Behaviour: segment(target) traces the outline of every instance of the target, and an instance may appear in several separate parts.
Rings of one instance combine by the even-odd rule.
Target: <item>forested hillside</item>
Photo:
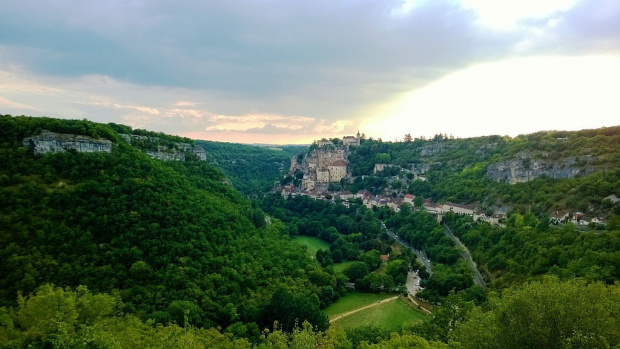
[[[386,142],[370,139],[366,140],[349,155],[353,176],[358,176],[350,189],[354,191],[365,188],[377,194],[384,191],[400,193],[409,193],[438,201],[478,204],[482,209],[492,212],[494,208],[504,206],[541,214],[559,210],[580,211],[592,217],[613,214],[613,203],[605,198],[613,194],[620,195],[620,126],[593,130],[573,131],[551,131],[519,136],[514,138],[495,136],[460,139],[452,139],[439,134],[432,139],[412,139],[408,136],[404,142]],[[386,164],[387,170],[373,173],[375,164]],[[397,181],[391,176],[398,176]]]
[[[299,152],[305,151],[306,146],[282,146],[280,150],[274,150],[270,148],[239,144],[205,141],[196,141],[196,144],[202,147],[206,150],[207,160],[215,166],[223,170],[227,177],[231,180],[234,187],[246,195],[259,195],[263,194],[271,189],[275,181],[279,180],[282,173],[289,169],[291,156]]]
[[[315,265],[298,245],[291,243],[277,223],[266,225],[263,213],[231,187],[222,172],[205,162],[190,158],[185,161],[162,161],[149,158],[142,150],[124,141],[115,130],[127,131],[126,126],[98,124],[86,121],[62,121],[54,119],[2,116],[0,122],[0,282],[0,305],[16,306],[18,292],[27,296],[42,285],[50,282],[60,287],[85,285],[94,292],[105,292],[122,297],[122,311],[165,324],[173,322],[209,328],[216,326],[249,336],[258,335],[259,327],[270,327],[274,320],[284,322],[286,316],[308,320],[323,329],[327,327],[324,315],[319,311],[318,288],[306,276],[321,267]],[[36,155],[21,143],[23,138],[38,134],[42,129],[64,134],[70,133],[111,140],[113,144],[111,153],[99,152],[80,153],[74,150]],[[273,312],[283,298],[296,299],[299,309],[289,309],[289,314]]]

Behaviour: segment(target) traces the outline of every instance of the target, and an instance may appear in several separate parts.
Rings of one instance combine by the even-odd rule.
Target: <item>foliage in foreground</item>
[[[108,348],[172,348],[176,347],[193,348],[316,348],[353,349],[353,342],[348,338],[346,333],[337,331],[315,332],[307,322],[302,325],[287,332],[278,329],[271,331],[264,331],[256,343],[252,345],[247,339],[236,339],[229,333],[221,333],[215,329],[201,329],[191,326],[183,328],[175,324],[165,325],[143,322],[133,315],[125,315],[120,312],[122,305],[117,297],[104,294],[92,294],[83,285],[74,291],[45,285],[35,295],[28,297],[19,297],[18,306],[14,309],[0,308],[0,346],[10,348],[43,347],[62,347],[81,348],[85,347]],[[416,345],[413,348],[437,348],[442,346],[430,346],[427,341],[417,336],[409,335],[392,339],[387,342],[388,346],[369,345],[367,341],[358,342],[362,348],[393,348],[395,343]],[[185,317],[191,316],[188,312]]]
[[[486,308],[476,308],[467,316],[467,320],[458,326],[453,337],[464,348],[606,348],[620,346],[620,285],[606,286],[601,282],[586,284],[584,280],[574,279],[564,283],[555,279],[549,278],[541,282],[531,283],[505,290],[500,297],[492,297]]]
[[[231,333],[222,333],[215,329],[201,329],[191,326],[182,328],[175,324],[165,325],[143,322],[134,316],[121,313],[122,305],[118,297],[102,294],[92,294],[84,287],[79,287],[74,291],[46,285],[30,297],[20,297],[16,308],[0,308],[0,346],[11,348],[42,347],[160,348],[165,347],[210,348],[332,348],[337,349],[364,348],[611,348],[620,346],[620,285],[607,286],[602,283],[587,284],[584,280],[577,279],[563,282],[555,278],[547,278],[542,281],[525,284],[491,296],[489,302],[477,307],[455,294],[450,295],[442,306],[437,307],[432,320],[399,332],[390,332],[378,327],[365,327],[344,331],[330,330],[316,333],[307,322],[287,332],[279,329],[262,332],[253,344],[246,339],[236,339]]]

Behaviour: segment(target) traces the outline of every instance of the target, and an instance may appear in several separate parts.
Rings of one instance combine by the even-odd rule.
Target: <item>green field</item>
[[[329,316],[331,316],[351,311],[364,306],[372,304],[384,299],[393,297],[393,294],[383,294],[365,293],[353,292],[341,297],[334,303],[323,310]]]
[[[334,272],[337,274],[343,274],[344,270],[352,264],[356,262],[354,261],[344,261],[346,262],[337,263],[333,264]]]
[[[298,236],[294,238],[293,237],[292,241],[303,246],[307,246],[307,251],[310,256],[315,257],[316,253],[319,249],[329,250],[330,244],[317,237],[305,236]]]
[[[344,329],[372,325],[378,325],[386,328],[390,330],[398,330],[404,325],[422,321],[426,321],[427,317],[406,305],[400,298],[395,300],[385,302],[337,320],[331,324],[331,328]]]

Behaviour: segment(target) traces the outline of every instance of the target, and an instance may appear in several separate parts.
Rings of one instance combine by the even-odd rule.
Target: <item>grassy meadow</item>
[[[343,274],[344,270],[350,266],[352,264],[356,262],[357,261],[346,261],[339,263],[335,263],[333,264],[334,272],[337,274]]]
[[[408,306],[401,298],[395,300],[383,302],[377,305],[342,318],[332,323],[331,326],[335,328],[345,329],[371,325],[376,325],[384,327],[390,330],[397,330],[406,325],[422,321],[426,321],[427,317]]]
[[[324,311],[327,315],[331,317],[335,315],[348,312],[377,302],[389,298],[394,297],[394,294],[382,294],[366,293],[352,292],[342,297],[341,297],[334,303],[325,308]]]
[[[317,237],[307,236],[298,236],[294,238],[293,237],[292,241],[303,246],[307,246],[307,251],[310,256],[315,257],[316,253],[319,249],[329,250],[330,244]]]

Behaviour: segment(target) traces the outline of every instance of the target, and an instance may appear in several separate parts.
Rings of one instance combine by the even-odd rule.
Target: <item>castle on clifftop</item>
[[[350,178],[350,174],[347,157],[350,146],[359,146],[361,142],[361,137],[359,131],[356,136],[347,136],[343,137],[341,142],[337,139],[330,140],[325,138],[315,141],[308,152],[299,164],[296,156],[291,159],[290,175],[292,175],[297,171],[303,172],[302,190],[311,190],[317,187],[327,186],[330,183],[339,182],[343,179]]]

